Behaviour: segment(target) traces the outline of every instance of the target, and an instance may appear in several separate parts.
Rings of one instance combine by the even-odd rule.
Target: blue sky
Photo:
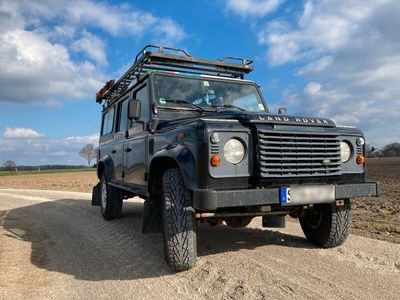
[[[380,147],[390,142],[399,142],[400,108],[400,42],[399,24],[400,3],[396,1],[342,1],[220,0],[179,1],[146,1],[40,0],[22,1],[0,0],[0,164],[10,158],[18,164],[36,165],[51,163],[83,164],[84,160],[78,156],[79,149],[86,143],[97,143],[101,107],[94,102],[94,94],[106,80],[118,77],[131,63],[135,55],[143,45],[152,43],[182,47],[195,56],[211,58],[233,55],[254,59],[255,71],[247,77],[258,82],[272,111],[281,106],[287,107],[289,113],[332,118],[337,124],[357,126],[364,131],[370,144]]]

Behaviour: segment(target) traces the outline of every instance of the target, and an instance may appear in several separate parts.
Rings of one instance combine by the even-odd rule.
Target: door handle
[[[133,150],[130,148],[126,148],[126,152],[131,152]]]
[[[114,148],[111,152],[113,154],[115,154],[117,152]]]

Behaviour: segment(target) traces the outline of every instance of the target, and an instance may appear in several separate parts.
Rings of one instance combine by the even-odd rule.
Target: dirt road
[[[314,247],[306,242],[297,223],[289,223],[285,230],[273,231],[263,229],[258,218],[253,221],[247,229],[233,229],[223,226],[211,227],[203,224],[198,230],[198,264],[193,270],[174,274],[167,269],[163,259],[161,235],[141,235],[142,207],[141,199],[124,202],[124,214],[121,219],[109,222],[102,220],[97,207],[90,207],[90,194],[82,193],[5,189],[0,189],[0,299],[21,298],[43,299],[48,298],[116,298],[120,299],[155,298],[159,299],[186,298],[190,299],[209,298],[257,299],[272,298],[347,298],[391,299],[398,298],[400,287],[400,245],[359,236],[352,235],[344,245],[334,249],[322,250]]]

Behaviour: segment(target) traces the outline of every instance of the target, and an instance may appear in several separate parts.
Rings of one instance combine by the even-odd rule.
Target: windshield
[[[199,106],[205,110],[212,109],[235,109],[254,112],[264,112],[266,109],[256,87],[253,84],[247,83],[215,79],[203,77],[183,77],[163,75],[158,74],[154,76],[154,92],[156,104],[162,107],[193,109]]]

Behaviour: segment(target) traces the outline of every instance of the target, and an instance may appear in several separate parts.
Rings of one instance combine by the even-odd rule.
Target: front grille
[[[338,135],[335,133],[318,132],[306,133],[293,133],[278,131],[272,131],[258,130],[259,161],[260,165],[260,174],[262,178],[282,178],[305,177],[332,176],[341,175],[340,142]],[[326,165],[322,164],[325,159],[331,162],[325,161]]]

